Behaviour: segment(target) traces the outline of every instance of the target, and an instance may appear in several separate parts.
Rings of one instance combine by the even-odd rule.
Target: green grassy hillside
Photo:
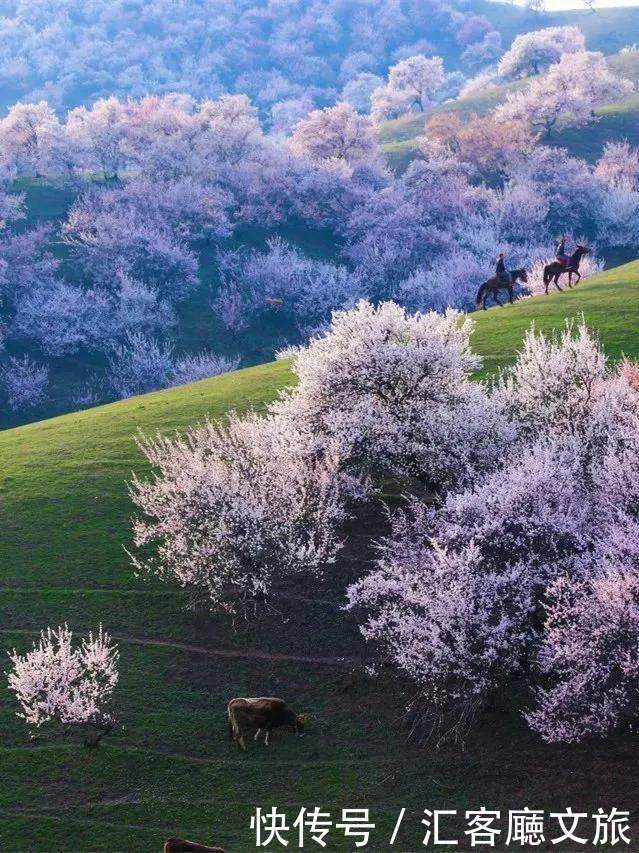
[[[116,704],[123,726],[96,751],[45,736],[31,743],[2,680],[0,684],[0,850],[158,852],[163,838],[176,833],[221,844],[234,853],[254,847],[247,824],[254,805],[276,804],[293,818],[301,806],[319,805],[337,815],[341,807],[368,806],[379,827],[370,850],[386,850],[394,818],[401,807],[407,807],[406,827],[394,849],[415,851],[421,843],[420,820],[422,808],[518,808],[527,805],[552,810],[569,805],[593,812],[599,806],[634,807],[627,794],[639,788],[636,747],[625,738],[577,747],[547,747],[529,733],[516,711],[528,700],[524,694],[502,695],[474,732],[464,752],[452,747],[437,752],[408,743],[400,721],[401,700],[396,683],[370,682],[355,662],[367,653],[354,625],[339,609],[345,585],[363,571],[367,556],[357,535],[325,582],[302,582],[274,612],[234,631],[226,620],[187,610],[182,591],[132,576],[123,547],[129,541],[131,508],[124,483],[132,470],[145,470],[132,437],[137,429],[168,432],[233,408],[262,405],[290,380],[288,365],[280,362],[0,433],[0,648],[27,648],[40,627],[65,621],[80,631],[101,621],[120,641],[121,677]],[[639,354],[639,266],[638,262],[608,272],[568,293],[536,298],[478,314],[474,342],[491,370],[510,361],[532,318],[546,330],[581,312],[598,331],[611,358]],[[306,739],[277,735],[270,749],[252,744],[246,755],[233,749],[226,738],[225,705],[230,696],[281,693],[311,716]],[[383,519],[372,515],[359,520],[369,533],[381,534]]]
[[[397,172],[403,172],[418,152],[418,138],[423,134],[428,122],[433,115],[441,113],[453,113],[463,120],[475,115],[484,116],[505,100],[509,92],[527,85],[524,80],[490,87],[478,95],[457,100],[444,104],[426,114],[412,114],[383,124],[380,129],[379,138],[390,165]],[[606,105],[596,110],[598,120],[588,127],[555,132],[545,140],[548,144],[566,147],[570,152],[592,163],[598,158],[606,142],[627,139],[635,145],[639,144],[639,96],[633,95],[622,103]],[[608,63],[619,75],[639,82],[639,53],[609,56]]]

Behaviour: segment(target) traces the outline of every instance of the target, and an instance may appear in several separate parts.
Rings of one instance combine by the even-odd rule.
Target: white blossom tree
[[[563,54],[573,54],[585,50],[585,38],[579,27],[567,26],[565,27],[552,27],[520,34],[514,40],[510,48],[501,58],[498,69],[500,76],[514,78],[539,73],[560,60]]]
[[[173,370],[173,347],[164,346],[154,338],[149,338],[139,332],[128,332],[123,343],[114,346],[109,355],[107,380],[110,388],[118,398],[124,398],[167,387],[171,384],[170,380]]]
[[[447,737],[462,740],[477,714],[497,687],[519,667],[526,644],[527,624],[531,606],[530,584],[522,567],[508,567],[501,571],[486,570],[477,549],[471,544],[457,551],[447,551],[429,542],[419,514],[400,513],[393,518],[393,533],[382,542],[378,569],[350,587],[348,593],[349,608],[369,613],[361,629],[365,638],[377,644],[383,657],[391,661],[411,682],[412,692],[409,708],[413,729],[422,740],[432,737],[439,743]]]
[[[595,175],[607,185],[613,187],[621,184],[636,189],[639,176],[639,149],[632,147],[626,140],[621,142],[609,141],[605,143],[603,151],[596,165]]]
[[[538,654],[539,668],[550,684],[537,690],[537,707],[526,714],[528,724],[548,742],[576,742],[595,736],[604,736],[617,726],[624,714],[629,714],[639,686],[639,576],[635,568],[629,571],[621,567],[610,567],[589,580],[560,578],[550,587],[546,609],[546,619],[542,644]]]
[[[413,107],[420,111],[425,110],[430,104],[435,93],[444,81],[444,70],[442,58],[438,56],[426,57],[418,55],[405,59],[390,68],[388,76],[388,85],[391,91],[399,93],[405,93]]]
[[[411,315],[394,303],[386,302],[376,306],[362,300],[353,310],[336,312],[327,333],[311,340],[292,363],[299,384],[272,409],[280,416],[316,436],[317,442],[337,442],[352,470],[359,474],[386,470],[400,476],[417,476],[438,489],[467,479],[490,464],[506,439],[499,415],[490,408],[482,387],[468,380],[471,373],[480,363],[469,347],[472,323],[454,311]]]
[[[86,167],[101,170],[106,180],[116,178],[127,162],[126,147],[125,143],[128,131],[127,108],[116,96],[96,101],[91,108],[78,107],[68,113],[66,125],[69,136],[86,154]]]
[[[384,84],[384,80],[379,76],[372,73],[362,72],[355,77],[349,80],[345,85],[342,91],[342,99],[353,106],[358,112],[365,113],[369,113],[371,109],[371,99],[374,91]]]
[[[35,103],[18,103],[9,109],[8,113],[0,122],[0,164],[6,168],[13,168],[20,174],[39,176],[47,171],[49,156],[59,130],[59,123],[54,111],[46,101]]]
[[[95,635],[91,632],[78,643],[73,643],[73,632],[65,625],[54,629],[50,628],[42,632],[38,644],[34,644],[32,650],[22,655],[15,650],[9,655],[12,667],[8,677],[9,687],[15,694],[21,709],[18,715],[31,727],[37,729],[46,723],[53,722],[65,728],[75,727],[95,731],[85,739],[86,746],[97,746],[103,736],[113,729],[114,719],[109,708],[118,679],[118,648],[101,626]]]
[[[7,363],[0,368],[0,378],[9,407],[13,412],[22,413],[36,409],[44,404],[48,397],[49,383],[49,366],[37,362],[26,354],[20,357],[16,356],[10,357]]]
[[[234,370],[239,366],[240,357],[229,357],[221,356],[211,352],[204,351],[193,355],[184,356],[175,362],[171,377],[171,385],[180,385],[194,382]]]
[[[151,480],[135,479],[131,485],[132,499],[143,515],[135,524],[135,545],[152,556],[133,556],[135,567],[177,582],[211,607],[233,614],[245,612],[267,596],[282,578],[301,571],[319,574],[326,562],[332,561],[341,544],[336,534],[346,514],[340,479],[340,457],[336,449],[325,448],[320,455],[281,420],[252,414],[242,418],[232,414],[226,423],[210,423],[188,431],[184,438],[144,439],[140,444],[155,473]]]

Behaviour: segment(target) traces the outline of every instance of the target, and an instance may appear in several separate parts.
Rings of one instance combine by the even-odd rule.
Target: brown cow
[[[222,848],[207,846],[187,840],[174,837],[169,837],[164,845],[164,853],[207,853],[227,853]]]
[[[283,726],[291,726],[295,729],[298,736],[302,737],[306,716],[294,713],[282,699],[270,697],[259,697],[257,698],[234,698],[228,703],[229,735],[242,749],[246,749],[244,737],[245,732],[255,730],[254,740],[257,740],[261,732],[264,731],[264,742],[268,747],[271,730]]]

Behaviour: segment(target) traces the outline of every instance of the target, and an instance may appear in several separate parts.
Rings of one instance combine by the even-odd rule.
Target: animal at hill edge
[[[286,726],[292,726],[299,737],[303,735],[306,716],[293,712],[283,699],[270,697],[242,698],[238,697],[230,700],[227,707],[229,723],[229,737],[242,748],[246,749],[244,735],[249,732],[254,732],[254,740],[258,739],[259,735],[264,731],[264,743],[268,747],[271,731],[275,728]]]
[[[579,267],[581,258],[592,251],[586,246],[577,244],[575,250],[565,264],[561,258],[545,266],[543,276],[545,288],[545,293],[548,294],[548,288],[551,282],[553,282],[558,291],[562,290],[558,282],[560,275],[568,272],[569,278],[569,287],[572,288],[572,280],[573,272],[577,277],[575,286],[579,283],[581,276],[579,272]]]
[[[498,292],[502,289],[508,291],[509,302],[513,303],[514,297],[514,285],[519,281],[525,283],[529,280],[525,269],[515,269],[508,272],[498,273],[492,278],[483,283],[479,288],[476,299],[476,308],[482,307],[486,311],[486,300],[490,294],[496,303],[502,307],[504,305],[498,297]]]
[[[166,840],[163,849],[164,853],[227,853],[222,848],[203,845],[192,841],[175,837],[171,837]]]

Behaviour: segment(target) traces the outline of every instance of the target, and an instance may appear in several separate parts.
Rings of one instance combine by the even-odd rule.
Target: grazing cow
[[[255,731],[254,740],[257,740],[262,731],[264,732],[264,742],[268,747],[271,730],[283,726],[291,726],[295,729],[298,736],[302,736],[306,717],[293,712],[282,699],[269,697],[258,698],[234,698],[228,703],[229,735],[242,749],[246,749],[244,738],[244,734],[250,731]]]
[[[221,848],[208,846],[187,840],[174,837],[169,837],[164,845],[164,853],[207,853],[227,853]]]

